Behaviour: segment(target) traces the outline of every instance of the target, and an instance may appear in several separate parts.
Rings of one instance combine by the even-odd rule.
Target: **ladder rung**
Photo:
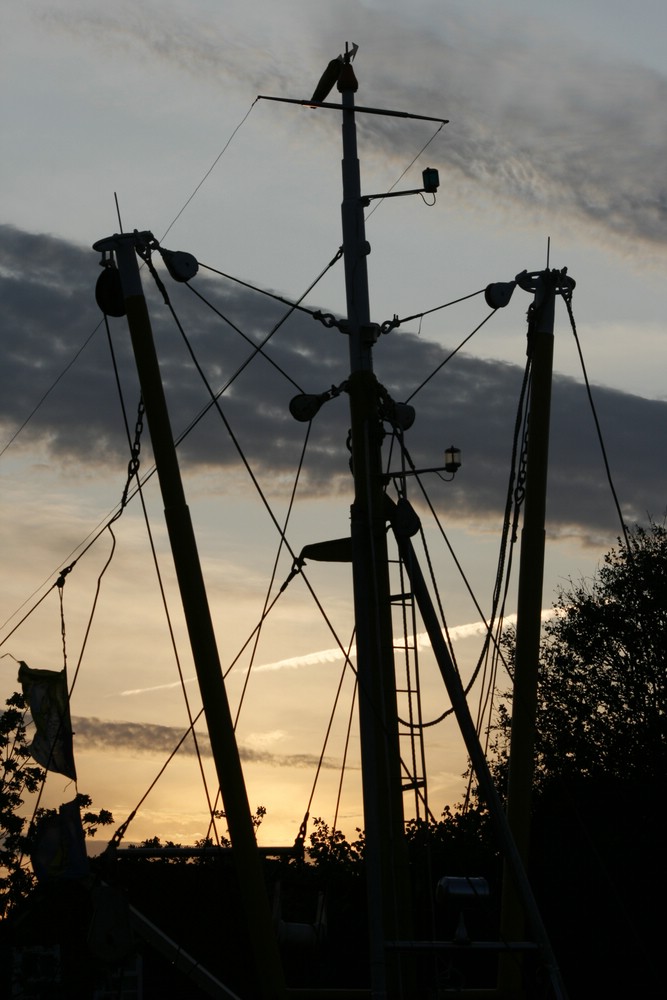
[[[425,787],[425,783],[423,779],[419,779],[402,784],[402,788],[403,792]]]

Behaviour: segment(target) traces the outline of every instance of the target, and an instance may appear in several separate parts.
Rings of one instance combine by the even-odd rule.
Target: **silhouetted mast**
[[[150,232],[116,235],[97,241],[93,247],[105,255],[113,254],[117,262],[122,294],[151,437],[172,553],[215,764],[239,878],[245,890],[241,895],[245,906],[249,936],[254,948],[255,972],[263,1000],[274,1000],[284,994],[282,966],[273,927],[246,789],[190,514],[186,501],[154,343],[150,319],[142,287],[137,254],[145,255],[158,245]],[[116,315],[123,315],[123,305]]]

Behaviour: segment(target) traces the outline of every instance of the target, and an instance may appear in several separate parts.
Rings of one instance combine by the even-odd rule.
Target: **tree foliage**
[[[313,829],[309,836],[310,846],[307,852],[309,863],[323,870],[335,870],[355,874],[360,871],[364,859],[365,839],[363,831],[356,827],[357,840],[348,841],[344,834],[338,829],[331,827],[321,818],[317,817],[313,821]]]
[[[27,849],[27,843],[24,831],[26,820],[20,812],[25,796],[36,792],[44,779],[44,769],[32,763],[26,739],[24,702],[22,694],[14,693],[6,702],[6,708],[0,718],[0,919],[3,915],[10,901],[23,895],[31,888],[34,878],[24,860]]]
[[[667,756],[667,528],[652,522],[648,528],[636,527],[629,533],[629,545],[620,544],[606,555],[594,578],[560,590],[553,617],[546,622],[541,649],[537,716],[536,783],[538,790],[554,778],[596,778],[650,781],[663,781]],[[505,761],[510,723],[510,708],[501,707],[499,719],[498,765]],[[508,651],[513,651],[514,634],[508,636]]]

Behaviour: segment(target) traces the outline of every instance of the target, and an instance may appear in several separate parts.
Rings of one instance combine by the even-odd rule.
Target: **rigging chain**
[[[327,328],[336,327],[344,333],[347,325],[347,319],[338,319],[331,313],[311,309],[300,304],[306,293],[299,299],[296,303],[284,297],[252,284],[209,265],[199,262],[200,267],[244,287],[289,306],[293,310],[299,310],[309,315]],[[380,326],[381,333],[386,334],[405,323],[428,315],[482,294],[485,289],[481,289],[422,312],[401,318],[395,314],[391,320],[384,321]],[[323,271],[320,277],[336,263],[343,256],[343,248],[339,247],[335,255]]]

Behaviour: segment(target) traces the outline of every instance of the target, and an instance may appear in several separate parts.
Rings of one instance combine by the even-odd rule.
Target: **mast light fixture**
[[[445,450],[445,464],[444,468],[447,473],[454,475],[461,466],[461,450],[453,445]]]
[[[408,195],[421,194],[435,194],[439,186],[439,171],[435,168],[427,168],[422,171],[423,187],[419,189],[413,189],[402,191],[393,191],[361,196],[361,202],[364,207],[368,206],[372,200],[400,197]]]

